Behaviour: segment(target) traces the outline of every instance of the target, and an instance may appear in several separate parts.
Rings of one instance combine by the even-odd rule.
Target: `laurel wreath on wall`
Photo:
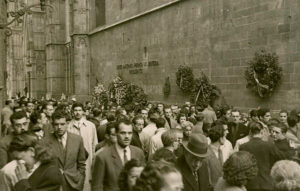
[[[254,59],[253,59],[248,62],[248,66],[245,72],[245,78],[247,82],[246,87],[252,91],[261,98],[265,98],[269,97],[273,94],[275,90],[280,84],[282,77],[282,67],[279,66],[279,57],[275,54],[277,53],[269,53],[264,50],[255,53],[255,55]]]
[[[194,86],[191,95],[191,100],[198,106],[203,109],[207,107],[208,104],[212,105],[215,100],[221,97],[221,91],[216,85],[212,84],[206,75],[202,72],[201,73],[200,77],[196,78],[194,82]]]
[[[192,69],[188,66],[186,66],[180,65],[176,73],[176,83],[179,88],[184,92],[182,93],[188,93],[192,92],[193,88],[194,81],[194,77]]]
[[[118,76],[110,83],[109,88],[109,93],[108,91],[110,101],[116,103],[116,104],[121,106],[130,105],[145,105],[147,102],[147,96],[144,92],[144,90],[140,87],[131,83],[129,83],[125,81],[119,76]]]

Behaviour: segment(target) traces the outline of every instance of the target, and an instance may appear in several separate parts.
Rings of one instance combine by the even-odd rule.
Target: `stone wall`
[[[1,109],[4,105],[4,101],[6,98],[6,83],[5,85],[6,79],[5,81],[6,75],[6,40],[5,31],[1,29],[0,30],[0,107]],[[7,19],[6,14],[6,3],[5,1],[1,1],[0,4],[0,23],[4,23],[8,22],[5,20]],[[1,123],[1,119],[0,117],[0,121]]]
[[[143,86],[151,100],[161,100],[165,102],[181,103],[187,99],[179,90],[175,83],[175,73],[179,65],[187,65],[192,67],[196,76],[202,71],[208,75],[213,83],[217,84],[222,90],[228,103],[241,108],[251,108],[259,105],[276,109],[283,108],[290,109],[300,105],[300,14],[300,1],[288,0],[266,0],[262,1],[244,0],[239,1],[233,0],[224,1],[214,0],[182,0],[167,7],[158,9],[154,11],[109,28],[98,28],[90,33],[91,67],[91,73],[92,77],[91,84],[95,84],[96,78],[107,85],[114,75],[121,74],[126,80]],[[280,58],[280,63],[284,71],[283,81],[280,87],[271,99],[262,101],[246,89],[246,82],[244,78],[244,72],[248,62],[261,48],[277,53]],[[135,15],[162,5],[156,1],[147,1],[147,7],[141,8],[142,3],[132,3],[122,7],[122,12],[117,5],[118,0],[110,0],[105,3],[107,12],[109,7],[115,9],[106,13],[107,25]],[[169,98],[165,99],[162,92],[164,81],[169,75],[171,82],[171,94]],[[136,2],[132,0],[122,2]],[[165,4],[172,1],[164,1]]]

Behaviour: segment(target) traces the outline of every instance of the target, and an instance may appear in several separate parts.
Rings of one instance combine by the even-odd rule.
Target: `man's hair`
[[[204,119],[204,114],[201,112],[200,112],[196,114],[195,119],[199,122],[203,121]]]
[[[24,118],[28,119],[27,118],[27,116],[25,112],[23,111],[18,111],[20,112],[15,112],[11,115],[10,120],[12,124],[14,124],[14,120],[18,120]]]
[[[169,130],[168,130],[161,135],[161,139],[164,146],[165,147],[171,146],[176,140],[177,142],[177,134],[183,131],[179,130],[180,129],[171,129]]]
[[[94,117],[96,117],[100,116],[102,112],[101,109],[97,108],[94,108],[92,111]]]
[[[271,127],[275,127],[280,128],[282,133],[285,134],[287,132],[288,128],[284,123],[280,122],[278,123],[273,124],[275,125],[268,125]]]
[[[48,105],[53,106],[50,102],[45,102],[44,104],[43,102],[42,109],[43,110],[47,109],[47,107]]]
[[[269,110],[271,109],[265,108],[260,108],[259,110],[258,108],[257,115],[259,118],[261,117],[264,117],[265,114],[271,111]]]
[[[61,110],[59,110],[55,111],[52,115],[52,118],[53,122],[56,120],[64,118],[67,120],[67,116],[65,112]]]
[[[30,115],[30,119],[31,123],[36,124],[38,123],[38,119],[41,119],[41,113],[43,113],[39,111],[35,111]]]
[[[209,131],[208,133],[208,137],[210,138],[212,143],[213,143],[217,142],[220,138],[224,137],[224,129],[223,125],[214,125],[216,126],[212,126]]]
[[[5,105],[8,105],[14,101],[12,100],[6,100],[5,103]]]
[[[111,132],[112,129],[116,129],[116,122],[108,122],[106,125],[105,134],[110,135],[111,133]]]
[[[140,115],[136,115],[132,120],[133,124],[136,124],[137,122],[137,120],[143,120],[144,122],[144,118]]]
[[[166,120],[163,118],[158,118],[155,122],[155,123],[158,129],[159,128],[164,128],[165,126]]]
[[[164,112],[168,109],[170,109],[172,112],[171,107],[167,106],[165,107],[164,108]]]
[[[239,112],[240,115],[242,113],[237,109],[232,109],[231,113],[235,112]]]
[[[252,135],[256,135],[260,133],[263,128],[262,124],[257,122],[250,122],[249,124],[249,128]]]
[[[282,110],[280,110],[279,114],[284,113],[286,113],[288,116],[288,111],[284,109]]]
[[[118,120],[116,123],[116,132],[119,132],[120,128],[120,124],[131,125],[132,125],[131,121],[125,118],[124,119]]]
[[[72,106],[72,110],[73,110],[77,107],[81,107],[84,112],[85,110],[85,109],[82,103],[78,102],[75,102]]]
[[[257,114],[257,110],[256,109],[252,109],[250,112],[250,117],[252,118],[253,117],[257,117],[258,115]]]
[[[298,116],[294,115],[289,115],[287,118],[287,122],[290,128],[291,127],[295,127],[297,125],[299,117],[298,119]]]

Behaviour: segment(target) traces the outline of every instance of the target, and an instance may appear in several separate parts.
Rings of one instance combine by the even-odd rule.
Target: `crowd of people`
[[[90,102],[82,104],[74,99],[70,101],[52,99],[44,101],[34,100],[23,97],[17,100],[7,100],[1,112],[0,163],[0,191],[214,191],[300,191],[300,110],[294,110],[290,111],[282,110],[277,114],[271,113],[270,109],[264,108],[252,109],[248,114],[231,107],[225,105],[217,113],[210,104],[203,110],[187,101],[182,105],[169,105],[161,103],[149,103],[144,106],[121,106],[111,103],[104,107]]]

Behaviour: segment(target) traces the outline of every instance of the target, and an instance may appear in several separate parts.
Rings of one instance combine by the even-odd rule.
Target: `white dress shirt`
[[[124,156],[124,150],[126,150],[127,161],[131,160],[131,151],[129,146],[128,146],[124,148],[123,148],[118,144],[116,144],[116,149],[119,156],[123,164],[124,165],[125,165]]]

